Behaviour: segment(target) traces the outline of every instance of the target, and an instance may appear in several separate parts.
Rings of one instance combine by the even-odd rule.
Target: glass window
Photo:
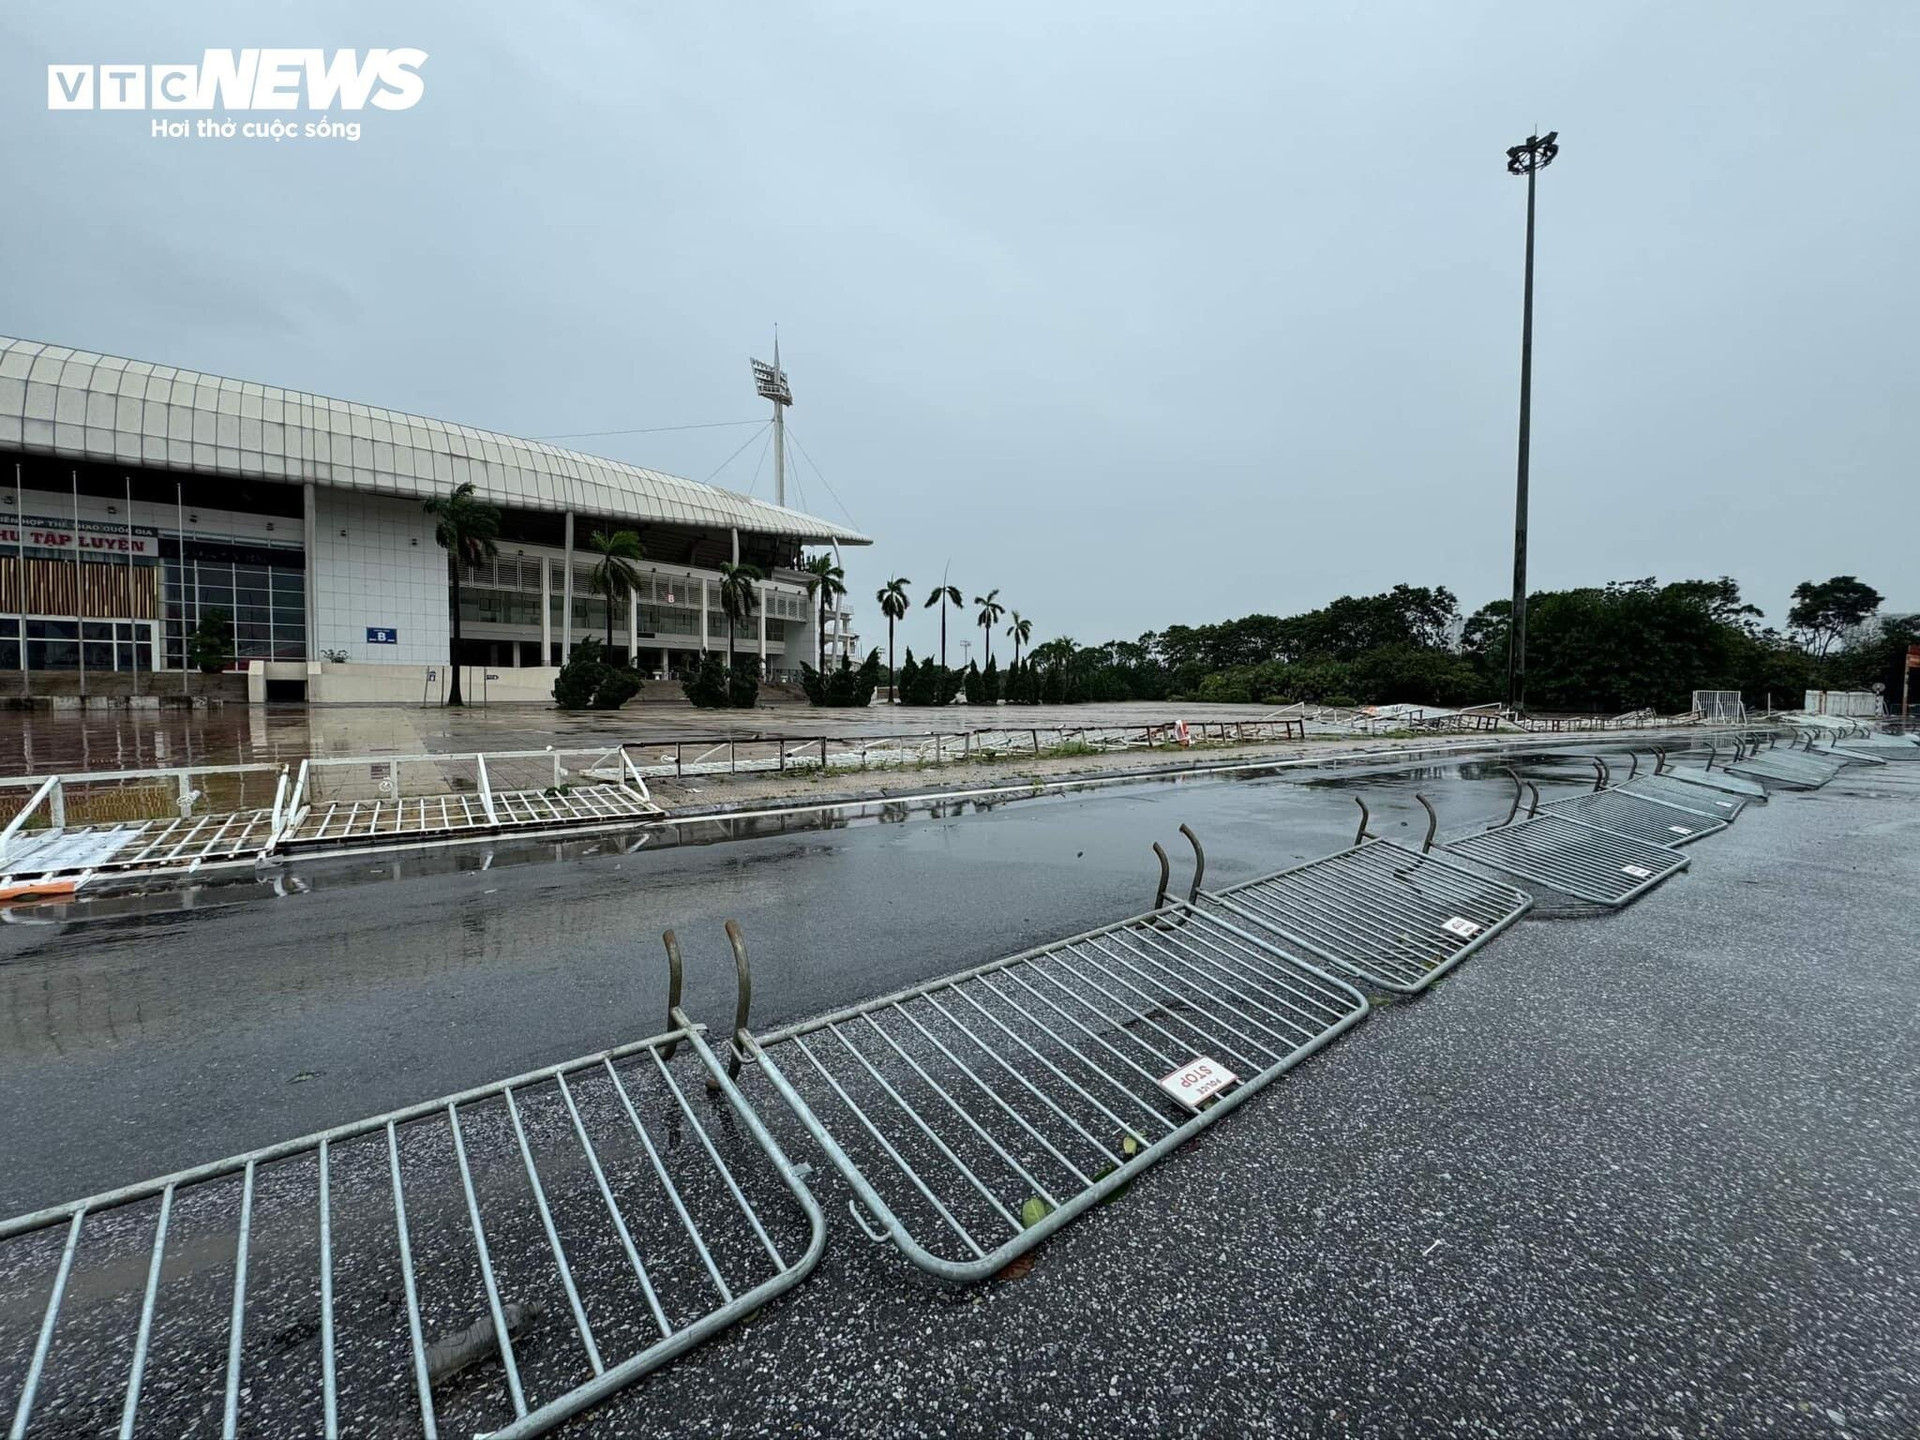
[[[28,640],[28,667],[33,670],[72,670],[77,668],[77,647],[73,640]]]

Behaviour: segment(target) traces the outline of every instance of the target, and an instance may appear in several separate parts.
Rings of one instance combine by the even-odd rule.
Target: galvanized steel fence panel
[[[1624,906],[1656,885],[1689,866],[1689,859],[1672,849],[1595,827],[1561,815],[1544,813],[1532,818],[1447,843],[1448,851],[1579,899],[1610,907]]]
[[[991,1276],[1366,1016],[1368,1001],[1353,987],[1240,926],[1178,904],[756,1038],[742,1031],[740,1043],[854,1190],[857,1218],[872,1239],[892,1241],[916,1266],[950,1281],[972,1281]]]
[[[822,1251],[824,1219],[795,1167],[738,1092],[700,1033],[678,1011],[670,1033],[0,1224],[0,1406],[12,1405],[11,1440],[40,1435],[490,1435],[494,1440],[540,1434],[668,1361],[805,1278]],[[683,1044],[694,1062],[673,1062]]]
[[[1830,782],[1844,766],[1812,757],[1803,753],[1780,750],[1763,750],[1757,754],[1730,763],[1726,768],[1733,773],[1759,779],[1771,785],[1795,789],[1817,789]]]
[[[1721,765],[1719,769],[1682,763],[1668,765],[1661,778],[1671,778],[1691,786],[1725,795],[1732,795],[1751,801],[1766,801],[1768,788],[1757,779],[1731,774]]]
[[[1660,799],[1611,788],[1554,801],[1540,807],[1540,813],[1559,815],[1655,845],[1675,847],[1688,844],[1729,826],[1725,819]]]
[[[1837,744],[1840,752],[1883,761],[1920,761],[1920,741],[1912,735],[1877,734],[1841,738]]]
[[[1656,775],[1643,775],[1621,783],[1617,788],[1623,793],[1665,802],[1704,814],[1714,816],[1729,823],[1736,820],[1750,798],[1743,794],[1720,793],[1669,772]]]
[[[1372,839],[1350,849],[1223,889],[1198,892],[1192,903],[1281,946],[1325,960],[1339,970],[1399,994],[1419,992],[1522,917],[1533,904],[1532,896],[1430,852],[1422,853],[1387,839]]]

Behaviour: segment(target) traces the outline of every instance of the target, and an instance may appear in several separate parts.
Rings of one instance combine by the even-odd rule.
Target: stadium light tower
[[[784,410],[793,404],[792,393],[786,376],[779,363],[779,344],[776,329],[773,362],[769,364],[756,359],[750,359],[757,394],[771,401],[773,406],[773,437],[775,496],[777,505],[785,506],[784,483],[785,458],[784,443]]]
[[[1558,155],[1557,130],[1543,135],[1530,135],[1524,143],[1507,149],[1507,172],[1527,178],[1527,206],[1516,499],[1513,595],[1511,600],[1507,705],[1517,716],[1524,708],[1525,643],[1526,637],[1528,502],[1530,440],[1531,360],[1533,317],[1535,205],[1537,175]]]

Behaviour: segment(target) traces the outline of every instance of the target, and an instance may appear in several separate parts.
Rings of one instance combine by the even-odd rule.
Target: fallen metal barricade
[[[1203,890],[1205,854],[1191,828],[1180,827],[1195,852],[1195,871],[1187,902],[1285,948],[1325,961],[1339,971],[1396,993],[1409,994],[1423,990],[1521,918],[1535,903],[1528,893],[1495,881],[1432,852],[1433,827],[1421,851],[1367,833],[1367,809],[1361,801],[1362,819],[1354,847],[1219,890]],[[1156,843],[1162,874],[1158,904],[1164,903],[1169,862]]]
[[[271,848],[275,854],[304,849],[376,846],[531,830],[579,830],[643,823],[664,813],[623,747],[605,749],[314,758],[301,763]]]
[[[1751,797],[1718,793],[1670,773],[1658,775],[1644,775],[1622,783],[1617,787],[1622,793],[1667,803],[1714,816],[1730,824],[1737,818]]]
[[[1812,728],[1799,731],[1797,743],[1801,753],[1841,766],[1853,765],[1874,766],[1884,765],[1887,760],[1869,748],[1843,747],[1839,733],[1822,731]]]
[[[1817,789],[1828,783],[1844,768],[1844,764],[1801,751],[1762,744],[1756,741],[1749,744],[1727,768],[1732,773],[1760,780],[1771,786],[1793,789]]]
[[[59,880],[70,890],[100,877],[193,874],[208,866],[258,863],[267,857],[298,851],[367,849],[531,831],[580,833],[644,824],[665,814],[622,748],[583,750],[308,758],[293,775],[282,765],[187,767],[157,772],[95,772],[0,780],[0,791],[38,785],[0,830],[0,889]]]
[[[1686,856],[1672,849],[1585,823],[1560,814],[1542,813],[1446,844],[1449,852],[1533,882],[1574,898],[1609,907],[1622,907],[1690,865]]]
[[[1697,789],[1736,797],[1744,801],[1766,803],[1767,787],[1757,779],[1729,774],[1724,768],[1716,769],[1716,765],[1722,763],[1718,747],[1709,744],[1703,766],[1671,762],[1665,750],[1656,751],[1655,778],[1670,779]]]
[[[1613,789],[1552,801],[1537,807],[1541,814],[1558,815],[1657,846],[1683,846],[1729,826],[1726,819],[1663,799]]]
[[[735,1040],[744,1058],[757,1063],[854,1192],[854,1218],[875,1242],[890,1241],[918,1267],[948,1281],[976,1281],[995,1273],[1366,1017],[1369,1002],[1350,984],[1219,916],[1176,901],[1166,907],[757,1037],[741,1026]]]
[[[1698,800],[1691,804],[1631,793],[1611,784],[1611,770],[1603,759],[1590,756],[1596,775],[1593,792],[1541,804],[1537,784],[1523,782],[1517,771],[1506,770],[1516,787],[1509,814],[1500,824],[1511,824],[1519,814],[1522,800],[1530,793],[1528,819],[1543,813],[1559,815],[1655,845],[1677,847],[1727,827],[1730,821],[1709,811]],[[1637,756],[1629,773],[1637,774]]]
[[[1888,734],[1865,731],[1845,733],[1836,738],[1835,745],[1838,750],[1852,755],[1884,761],[1920,761],[1920,737],[1902,734]]]
[[[535,1436],[597,1403],[799,1284],[821,1255],[825,1222],[804,1178],[735,1087],[702,1033],[681,1011],[678,953],[670,938],[669,1030],[642,1041],[0,1223],[0,1318],[33,1321],[0,1344],[0,1395],[14,1400],[11,1436],[223,1434]],[[711,1097],[702,1099],[675,1071],[703,1075]],[[673,1063],[683,1044],[695,1063]]]

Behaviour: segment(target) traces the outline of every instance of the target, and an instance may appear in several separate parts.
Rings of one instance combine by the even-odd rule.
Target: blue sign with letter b
[[[398,629],[378,627],[366,627],[366,644],[397,644]]]

